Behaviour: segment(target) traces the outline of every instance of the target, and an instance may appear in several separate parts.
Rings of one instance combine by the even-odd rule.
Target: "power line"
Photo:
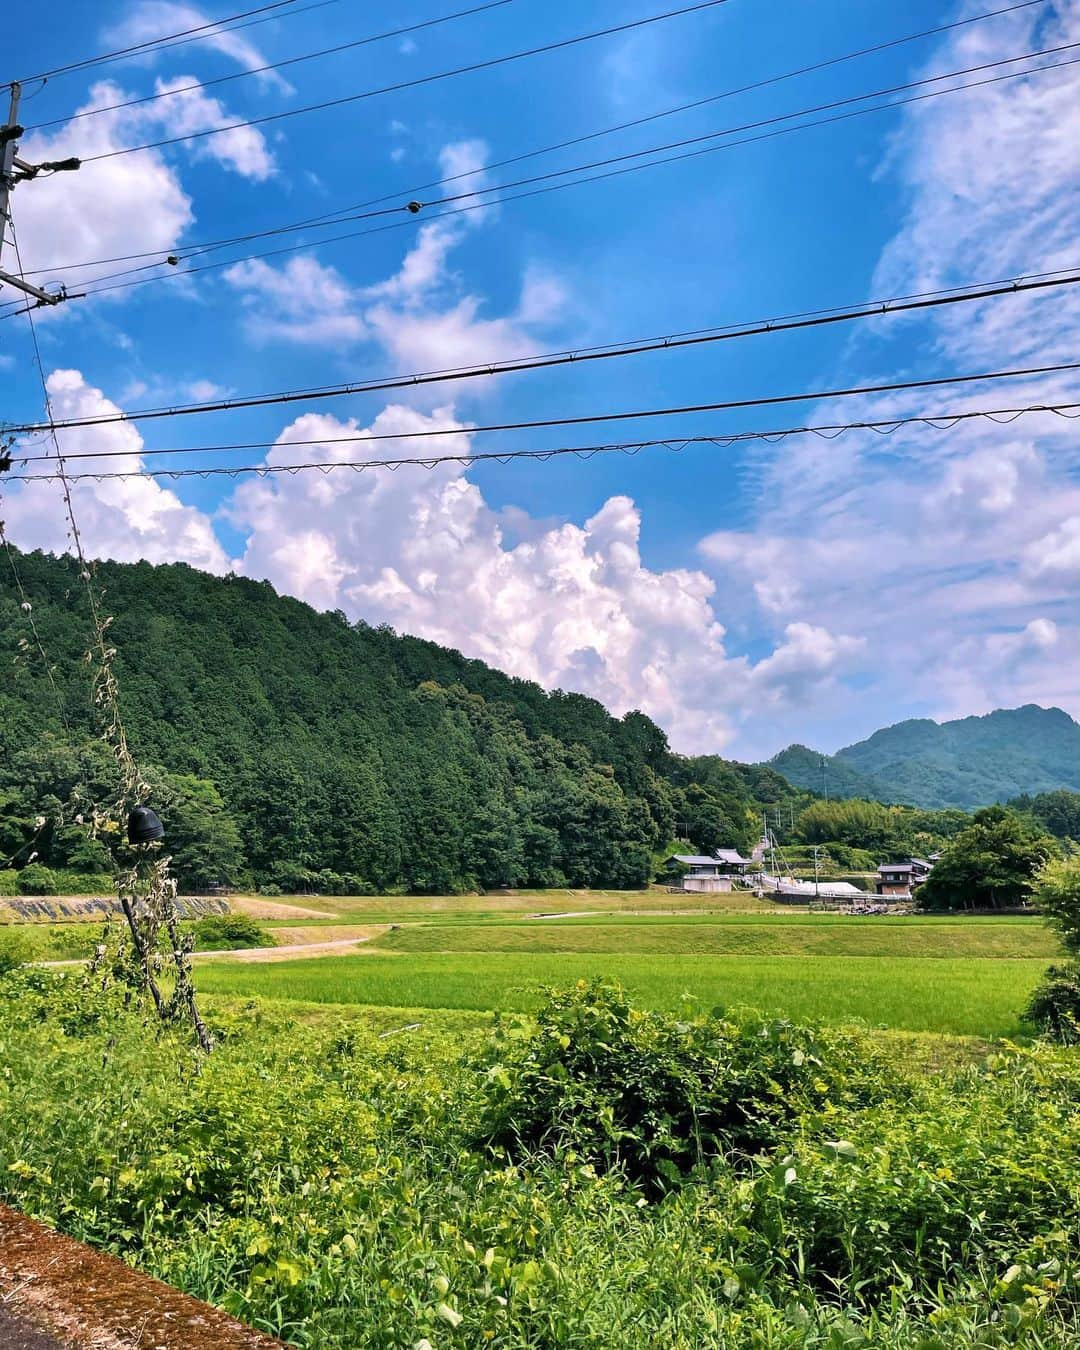
[[[114,424],[259,407],[415,387],[437,383],[517,373],[716,343],[748,337],[807,329],[901,313],[923,311],[962,303],[1057,288],[1080,283],[1080,271],[1057,277],[999,282],[962,292],[888,301],[877,301],[855,308],[760,321],[754,324],[613,344],[603,347],[549,354],[516,360],[489,362],[474,366],[367,381],[250,396],[242,398],[147,409],[47,424],[26,424],[4,428],[10,434],[26,434],[53,427],[60,429]]]
[[[154,149],[220,134],[237,128],[259,126],[304,114],[350,104],[384,94],[402,91],[465,74],[487,69],[632,30],[725,4],[728,0],[699,0],[695,4],[561,40],[425,76],[313,104],[269,114],[224,126],[184,134],[134,146],[119,148],[83,159],[85,164],[149,149]]]
[[[396,433],[369,433],[353,436],[288,442],[297,445],[327,445],[340,440],[350,443],[426,439],[434,437],[523,431],[545,428],[772,406],[834,398],[896,392],[1060,373],[1080,369],[1080,362],[1071,363],[825,390],[679,406],[540,419],[520,422],[438,428]],[[90,459],[158,455],[180,455],[253,449],[270,449],[275,443],[259,442],[220,445],[155,449],[71,452],[66,459]],[[49,458],[28,456],[12,460],[21,464]],[[57,430],[73,424],[53,423]]]
[[[425,215],[424,222],[437,220],[581,186],[709,154],[920,102],[1009,80],[1060,69],[1080,63],[1080,57],[991,77],[946,89],[933,91],[815,119],[794,126],[784,127],[639,163],[606,170],[564,183],[557,183],[516,193],[496,200],[479,202]],[[83,284],[94,288],[83,294],[92,296],[233,266],[237,263],[290,254],[318,245],[331,244],[405,227],[420,218],[409,207],[374,214],[395,214],[401,209],[410,211],[408,219],[325,237],[320,240],[268,249],[180,270],[175,268],[149,276],[138,276],[131,281],[113,280],[149,271],[164,264],[155,263],[94,277]],[[731,135],[736,128],[714,133],[706,139]],[[788,114],[768,120],[781,121],[803,114]],[[507,185],[501,185],[483,191],[500,191]],[[631,159],[637,155],[627,155],[620,158]],[[110,285],[96,284],[111,281]]]
[[[191,90],[202,90],[257,75],[386,40],[407,35],[510,4],[516,0],[486,0],[488,2],[449,14],[384,31],[319,50],[184,86],[109,105],[87,109],[28,126],[26,132],[42,130],[55,126],[172,97]],[[1046,0],[1027,0],[1027,3],[1040,3]]]
[[[476,172],[487,172],[629,129],[743,94],[756,91],[804,75],[819,72],[825,69],[899,46],[1046,2],[1046,0],[1019,0],[1019,3],[879,43],[765,78],[687,103],[679,105],[488,164],[477,170],[451,175],[405,190],[317,216],[299,224],[304,225],[327,221],[333,224],[333,218],[345,216],[352,211],[378,205],[400,195],[414,196],[420,192],[465,178]]]
[[[87,58],[23,78],[20,83],[29,83],[80,70],[124,57],[143,54],[162,45],[171,44],[173,40],[207,32],[207,30],[222,31],[223,25],[252,16],[286,8],[296,4],[298,0],[274,0],[274,2],[217,20],[209,22],[114,51]]]
[[[869,55],[1038,4],[1047,0],[1020,0],[1020,3],[883,42],[752,82],[692,102],[679,105],[490,163],[478,169],[461,172],[396,192],[270,229],[206,241],[196,241],[177,248],[173,254],[183,260],[221,247],[290,232],[308,227],[327,228],[356,217],[352,214],[403,197],[414,199],[419,193],[473,176],[554,152],[779,83]],[[58,264],[33,270],[38,273],[48,271],[60,272],[150,258],[162,260],[163,250],[158,249],[68,264]],[[85,115],[104,110],[89,110]],[[732,134],[741,128],[729,128]]]
[[[467,467],[486,462],[508,463],[517,460],[547,461],[567,455],[586,460],[598,454],[621,453],[632,456],[648,448],[662,448],[677,453],[692,446],[711,445],[720,448],[751,442],[779,443],[791,437],[811,435],[830,441],[852,431],[871,431],[886,437],[902,428],[916,425],[945,432],[964,422],[979,419],[1006,425],[1027,414],[1048,413],[1071,419],[1080,418],[1080,402],[914,415],[880,421],[860,421],[791,427],[761,431],[745,431],[547,448],[354,461],[350,460],[317,461],[294,464],[258,465],[75,473],[68,476],[71,481],[105,481],[141,478],[178,480],[191,477],[203,479],[222,476],[234,479],[243,475],[265,477],[318,470],[325,474],[340,469],[359,471],[380,468],[394,469],[410,466],[432,469],[443,464],[460,464]],[[358,437],[312,442],[268,442],[266,449],[288,450],[295,445],[326,444],[364,439]],[[56,481],[56,474],[15,475],[13,482]],[[460,434],[473,434],[466,427]]]
[[[272,13],[223,26],[224,21],[210,27],[207,32],[193,36],[180,36],[173,40],[162,40],[152,50],[153,55],[178,48],[212,40],[215,36],[232,34],[248,28],[283,19],[296,17],[302,14],[343,2],[340,0],[310,0],[305,5],[294,0],[294,7],[281,14]],[[99,67],[137,58],[139,52],[128,56],[120,55],[102,59],[96,63]]]

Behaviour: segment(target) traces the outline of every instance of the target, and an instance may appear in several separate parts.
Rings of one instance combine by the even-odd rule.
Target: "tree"
[[[1036,874],[1050,856],[1050,841],[1027,822],[1005,807],[995,806],[975,812],[970,827],[957,834],[927,880],[917,891],[919,907],[930,910],[997,909],[1022,904],[1030,898]]]
[[[163,784],[162,811],[166,828],[166,844],[172,858],[174,871],[181,886],[201,888],[219,884],[231,885],[238,880],[245,866],[239,830],[214,783],[190,774],[165,774]]]
[[[1008,804],[1015,810],[1029,815],[1050,834],[1059,839],[1071,839],[1080,842],[1080,793],[1061,789],[1037,794],[1033,797],[1026,795],[1014,799]]]
[[[1038,874],[1033,889],[1032,898],[1046,917],[1048,922],[1058,933],[1066,950],[1074,957],[1080,957],[1080,857],[1075,856],[1065,859],[1055,859],[1046,863]]]
[[[1033,993],[1024,1015],[1026,1019],[1054,1039],[1066,1043],[1073,1043],[1080,1039],[1080,962],[1075,958],[1080,957],[1080,857],[1050,860],[1038,873],[1032,894],[1051,927],[1057,931],[1066,950],[1073,959],[1063,966],[1051,966]]]

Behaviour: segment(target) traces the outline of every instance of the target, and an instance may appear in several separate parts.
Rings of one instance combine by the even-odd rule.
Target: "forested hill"
[[[445,891],[502,885],[637,885],[649,879],[652,853],[672,840],[678,822],[699,848],[750,843],[762,805],[790,801],[791,787],[768,768],[674,757],[661,730],[639,712],[616,718],[589,697],[543,690],[434,644],[315,611],[261,583],[235,577],[217,578],[187,567],[100,563],[95,575],[105,597],[129,737],[142,761],[156,767],[158,797],[186,883],[251,880],[288,889]],[[78,830],[51,824],[62,804],[108,799],[110,764],[94,734],[85,651],[89,636],[84,590],[72,560],[34,553],[17,559],[61,697],[55,698],[12,585],[0,584],[0,650],[6,674],[0,694],[0,860],[22,848],[39,810],[51,822],[36,846],[43,864],[86,869],[102,860]]]
[[[1080,791],[1080,725],[1060,709],[1027,706],[939,724],[925,719],[906,721],[880,731],[830,757],[793,745],[768,763],[795,785],[835,797],[861,797],[928,808],[957,807],[967,809],[1062,788]]]

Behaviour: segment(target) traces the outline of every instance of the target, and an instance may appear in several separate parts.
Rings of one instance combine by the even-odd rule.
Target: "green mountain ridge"
[[[798,787],[840,798],[861,797],[931,809],[957,807],[965,810],[1058,789],[1080,790],[1080,725],[1061,709],[1031,704],[942,723],[916,718],[879,730],[866,739],[828,756],[794,744],[769,760],[768,765]]]
[[[213,576],[185,565],[99,563],[95,582],[103,590],[128,736],[141,762],[154,768],[171,848],[183,855],[183,884],[246,879],[287,889],[451,892],[504,886],[638,886],[650,880],[655,853],[667,848],[678,830],[698,847],[745,846],[756,836],[762,807],[800,802],[788,784],[769,768],[673,755],[663,731],[638,711],[615,718],[597,701],[512,677],[437,644],[314,609],[250,578]],[[0,687],[0,858],[26,862],[31,839],[43,865],[84,870],[95,855],[78,830],[53,824],[64,806],[70,822],[80,800],[109,801],[116,770],[96,734],[86,650],[91,636],[84,588],[72,559],[37,553],[14,554],[56,680],[59,707],[16,592],[6,577],[0,584],[0,658],[8,677]],[[34,832],[39,813],[51,821],[39,839]]]

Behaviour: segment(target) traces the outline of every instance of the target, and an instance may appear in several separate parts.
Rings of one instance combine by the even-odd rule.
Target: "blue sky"
[[[746,447],[355,475],[79,484],[75,502],[92,552],[248,572],[318,605],[427,635],[546,684],[591,692],[618,712],[639,705],[667,727],[677,748],[759,758],[795,739],[830,750],[904,716],[956,716],[1029,700],[1080,710],[1078,425],[1043,414],[1012,423]],[[712,326],[1075,265],[1080,87],[1075,66],[750,144],[605,181],[436,221],[404,216],[400,227],[332,244],[313,233],[232,248],[222,269],[71,303],[38,319],[42,355],[58,417],[404,373]],[[15,190],[14,217],[28,268],[74,263],[262,230],[387,194],[404,203],[416,186],[455,172],[489,184],[729,127],[1080,38],[1080,3],[1051,0],[478,177],[489,163],[1000,6],[731,0],[703,11],[505,66],[266,125],[95,163]],[[1075,360],[1076,299],[1061,291],[911,319],[891,319],[430,389],[414,396],[381,395],[64,433],[65,453],[147,449],[227,441],[278,442],[273,450],[204,458],[234,464],[355,456],[335,445],[289,450],[290,440],[581,415]],[[519,0],[484,13],[322,59],[28,132],[20,152],[29,159],[93,154],[354,93],[661,12],[645,0],[554,6]],[[452,12],[449,0],[373,5],[339,1],[142,58],[27,85],[20,121],[29,127]],[[755,411],[472,438],[476,449],[536,447],[1067,400],[1077,381],[1060,378]],[[20,9],[7,73],[27,73],[218,18],[226,7],[106,0]],[[66,535],[56,484],[8,485],[3,515],[17,544],[63,549]],[[0,323],[0,385],[9,422],[41,415],[25,319]],[[306,245],[291,254],[241,260],[280,242]]]

